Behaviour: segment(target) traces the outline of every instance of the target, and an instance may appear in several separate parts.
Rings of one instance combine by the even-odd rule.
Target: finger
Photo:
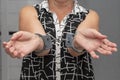
[[[112,48],[112,52],[117,52],[117,48]]]
[[[3,45],[6,45],[7,43],[8,42],[3,42]]]
[[[16,59],[19,54],[18,51],[15,50],[13,53],[13,55]]]
[[[115,47],[108,46],[104,44],[100,46],[102,47],[100,48],[102,48],[107,51],[113,52],[116,52],[117,50],[117,48]],[[108,52],[108,53],[109,53],[110,52]]]
[[[10,49],[10,47],[13,45],[9,45],[7,44],[3,47],[5,47],[5,51],[9,54],[11,54]]]
[[[13,54],[13,53],[10,52],[10,49],[5,49],[6,53],[9,55],[11,56],[9,57],[15,58]]]
[[[96,55],[97,54],[93,51],[91,51],[90,54],[93,58],[98,59],[99,57],[100,56]]]
[[[5,52],[10,55],[11,54],[8,48],[5,48]]]
[[[3,45],[4,49],[7,44],[7,42],[3,42]]]
[[[19,51],[17,57],[19,59],[24,57],[26,55],[22,52],[24,51]]]
[[[105,44],[102,44],[103,45],[99,46],[105,50],[110,51],[112,50],[112,48]]]
[[[16,55],[13,53],[17,53],[15,51],[15,48],[9,43],[11,42],[7,43],[9,42],[3,42],[3,45],[7,54],[11,56],[9,57],[16,58]]]
[[[11,53],[8,54],[13,58],[17,58],[18,53],[19,52],[15,50]]]
[[[16,58],[16,57],[18,54],[18,50],[13,46],[12,46],[8,49],[8,53],[12,58]]]
[[[5,48],[6,47],[10,47],[13,43],[13,41],[8,41],[10,42],[3,42],[3,47]]]
[[[112,52],[116,52],[117,50],[116,46],[117,48],[117,44],[116,44],[112,42],[107,39],[106,39],[102,42],[105,42],[103,43],[110,47]]]
[[[24,54],[20,54],[16,57],[19,59],[23,58],[25,55]]]
[[[107,38],[107,36],[102,34],[96,30],[94,31],[93,32],[93,33],[96,38],[103,39]]]
[[[13,46],[13,41],[10,41],[6,43],[6,48],[11,48],[9,47]]]
[[[112,42],[107,39],[105,39],[104,38],[103,43],[111,47],[117,47],[117,45],[116,44]]]
[[[18,54],[18,52],[15,47],[11,47],[10,50],[11,54],[12,52],[13,57],[16,57]]]
[[[15,48],[14,47],[10,47],[9,50],[12,54],[15,50]]]
[[[110,51],[104,50],[103,48],[99,47],[97,50],[98,52],[104,55],[111,55],[113,53]]]
[[[14,55],[14,53],[15,49],[13,47],[9,47],[11,48],[6,49],[7,54],[8,54],[13,58],[17,57]]]

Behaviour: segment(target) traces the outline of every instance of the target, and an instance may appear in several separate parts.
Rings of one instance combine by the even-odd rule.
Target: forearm
[[[46,35],[46,34],[42,26],[42,25],[38,19],[38,16],[36,11],[34,7],[28,6],[24,8],[20,11],[19,20],[19,30],[22,31],[26,31],[34,34],[37,33],[42,35]],[[39,42],[35,43],[39,45],[35,50],[42,50],[44,46],[44,40],[43,42],[42,38],[38,37],[36,34],[35,36],[37,36],[36,39],[38,39]],[[39,54],[36,55],[42,56],[46,55],[49,51],[50,50],[44,50],[46,51],[43,51]]]
[[[74,44],[76,48],[76,49],[80,50],[85,49],[80,45],[78,43],[77,38],[79,37],[80,39],[81,33],[79,32],[84,31],[87,29],[94,29],[98,31],[99,29],[98,25],[99,27],[99,18],[98,14],[94,11],[90,10],[88,14],[83,22],[81,22],[76,31],[74,38]],[[74,56],[78,56],[81,54],[77,52],[70,48],[68,49],[71,55],[72,54]]]

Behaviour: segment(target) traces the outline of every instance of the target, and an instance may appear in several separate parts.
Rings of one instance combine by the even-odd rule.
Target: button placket
[[[56,69],[55,67],[56,71],[56,80],[61,80],[60,74],[62,73],[60,73],[61,67],[61,57],[60,52],[61,54],[61,42],[62,36],[62,32],[65,26],[65,21],[66,23],[67,16],[65,17],[64,18],[61,22],[60,24],[59,21],[57,18],[56,14],[54,13],[53,15],[54,21],[56,32],[56,45],[55,43],[56,47],[56,53],[55,51],[56,55],[56,61],[55,59],[56,65]]]

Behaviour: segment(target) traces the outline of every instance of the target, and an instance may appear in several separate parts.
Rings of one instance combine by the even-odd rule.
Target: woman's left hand
[[[87,50],[93,58],[99,58],[99,56],[94,52],[96,51],[102,54],[106,55],[110,55],[113,53],[111,52],[117,51],[117,47],[116,49],[117,45],[116,44],[112,42],[107,39],[107,36],[106,36],[102,34],[96,30],[95,29],[85,28],[86,29],[82,29],[78,31],[77,32],[74,38],[75,43],[79,46]]]

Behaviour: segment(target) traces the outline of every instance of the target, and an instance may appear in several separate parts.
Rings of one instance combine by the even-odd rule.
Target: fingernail
[[[119,50],[115,49],[115,53],[116,52]]]

